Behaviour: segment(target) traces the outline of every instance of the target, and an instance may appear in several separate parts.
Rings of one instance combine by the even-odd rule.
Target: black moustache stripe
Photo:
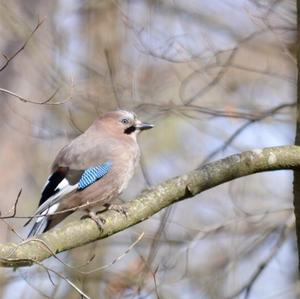
[[[131,126],[127,128],[124,130],[124,133],[129,135],[130,134],[134,132],[135,132],[136,128],[135,126]]]

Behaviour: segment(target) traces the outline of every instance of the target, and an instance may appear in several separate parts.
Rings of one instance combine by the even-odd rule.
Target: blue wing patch
[[[112,164],[111,160],[106,162],[98,166],[92,167],[85,170],[82,175],[78,184],[78,188],[77,188],[79,191],[84,189],[86,188],[97,181],[97,180],[101,178],[108,173],[111,168]]]

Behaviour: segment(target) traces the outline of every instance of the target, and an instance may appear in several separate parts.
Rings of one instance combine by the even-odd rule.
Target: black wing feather
[[[47,199],[59,191],[60,190],[56,189],[60,182],[65,178],[68,171],[68,168],[59,167],[49,178],[47,184],[44,188],[42,192],[38,207],[40,207],[43,203],[47,201]],[[32,218],[30,218],[24,225],[24,227],[28,225],[31,222]]]
[[[43,204],[48,198],[55,194],[58,190],[55,190],[56,188],[59,184],[64,178],[64,176],[63,174],[59,172],[54,172],[49,179],[47,184],[43,190],[41,196],[39,204],[39,206]]]
[[[48,182],[44,189],[43,189],[41,197],[39,204],[40,207],[46,200],[59,191],[60,190],[56,189],[59,184],[65,177],[68,170],[67,168],[58,168],[58,170],[53,173],[48,180]]]

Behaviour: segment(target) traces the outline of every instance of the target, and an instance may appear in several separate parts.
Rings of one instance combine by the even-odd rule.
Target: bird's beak
[[[153,124],[145,123],[138,120],[137,120],[135,124],[135,128],[141,131],[143,130],[147,130],[153,128],[154,126]]]

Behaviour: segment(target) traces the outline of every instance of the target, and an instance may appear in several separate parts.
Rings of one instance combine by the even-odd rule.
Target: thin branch
[[[109,72],[109,76],[114,96],[117,106],[117,108],[121,108],[120,101],[118,94],[118,92],[115,84],[114,75],[114,71],[113,66],[111,61],[111,57],[109,52],[106,48],[104,51],[107,67]]]
[[[7,219],[14,218],[16,215],[18,202],[22,192],[22,187],[19,191],[13,206],[13,210],[11,215],[4,216],[3,217],[1,212],[0,210],[0,214],[1,218],[0,219]]]
[[[289,234],[294,223],[294,214],[293,217],[290,217],[280,230],[278,238],[276,242],[269,255],[257,266],[255,271],[252,274],[246,283],[244,284],[236,291],[231,295],[226,297],[226,299],[233,299],[237,297],[244,292],[245,292],[245,299],[249,298],[250,292],[258,278],[259,278],[262,272],[267,268],[271,261],[275,258],[279,251],[282,247],[286,240],[288,235]]]
[[[160,112],[164,114],[171,112],[175,112],[179,113],[187,118],[199,119],[199,116],[193,116],[187,113],[194,113],[192,114],[198,113],[212,116],[213,117],[218,117],[231,118],[242,119],[250,121],[259,121],[278,112],[284,108],[292,108],[296,106],[296,101],[291,103],[285,103],[277,105],[265,111],[260,112],[256,113],[252,113],[240,111],[229,111],[214,109],[199,105],[192,104],[180,105],[176,105],[172,103],[170,104],[164,105],[149,103],[144,103],[139,105],[135,107],[135,110],[142,110],[142,109],[146,110],[150,108],[154,108],[155,110]]]
[[[158,289],[156,277],[157,272],[158,272],[159,267],[158,265],[153,273],[151,270],[151,274],[153,278],[155,289],[155,291],[157,299],[160,299],[159,292],[158,294]]]
[[[59,102],[49,102],[55,97],[59,90],[59,88],[58,88],[54,91],[52,95],[45,100],[41,101],[33,101],[17,94],[13,92],[3,88],[0,88],[0,92],[1,92],[16,98],[25,103],[28,103],[38,105],[60,105],[65,104],[68,100],[69,102],[70,97],[63,101]]]
[[[206,163],[216,156],[219,153],[225,150],[242,132],[247,128],[253,124],[273,115],[279,111],[286,108],[291,108],[296,107],[296,102],[292,102],[294,103],[288,103],[279,105],[264,112],[258,117],[255,119],[249,120],[242,125],[231,134],[224,144],[217,148],[206,157],[203,160],[202,165]]]
[[[34,262],[38,265],[43,268],[47,271],[47,273],[51,272],[53,273],[62,279],[66,282],[82,296],[82,298],[91,299],[88,295],[83,292],[77,285],[68,278],[62,274],[56,271],[51,268],[50,268],[39,262]],[[49,274],[48,275],[49,277]]]
[[[68,110],[69,118],[68,118],[72,127],[76,130],[78,134],[82,134],[84,131],[81,129],[79,127],[75,122],[73,117],[71,109],[69,108]]]
[[[22,192],[22,187],[19,191],[13,206],[12,209],[12,214],[7,216],[1,216],[1,210],[0,213],[0,220],[6,224],[9,229],[19,237],[19,239],[23,241],[24,240],[22,236],[18,233],[12,225],[5,220],[6,219],[14,218],[16,217],[17,207],[19,200],[20,197]]]
[[[0,72],[4,70],[8,65],[19,53],[23,51],[35,33],[43,23],[44,21],[44,19],[40,20],[38,20],[38,22],[36,26],[30,34],[23,44],[14,54],[9,57],[3,54],[2,55],[5,59],[6,60],[4,64],[0,67]]]
[[[89,275],[87,274],[92,274],[96,272],[104,270],[108,268],[113,265],[119,261],[130,252],[133,248],[135,246],[141,241],[144,236],[144,232],[142,232],[139,236],[136,241],[135,241],[128,247],[124,253],[117,257],[111,262],[110,263],[92,270],[88,271],[78,271],[79,273]]]
[[[208,84],[203,87],[199,90],[193,95],[186,99],[184,99],[183,90],[193,76],[199,76],[203,70],[202,68],[193,72],[189,76],[185,78],[180,87],[179,95],[181,99],[184,104],[190,104],[194,102],[205,94],[213,88],[222,80],[224,76],[228,71],[230,67],[234,62],[234,60],[238,53],[242,44],[244,44],[259,36],[268,32],[270,28],[266,28],[252,33],[238,41],[237,45],[231,49],[226,50],[224,51],[220,51],[215,54],[217,61],[215,64],[215,66],[220,68],[216,75],[210,80]],[[219,55],[226,52],[230,53],[224,63],[218,63]],[[272,27],[273,30],[285,29],[279,26]],[[208,67],[215,67],[213,65]]]

